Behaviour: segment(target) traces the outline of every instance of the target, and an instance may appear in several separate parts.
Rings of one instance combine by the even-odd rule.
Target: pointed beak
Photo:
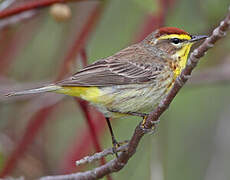
[[[194,42],[202,40],[207,38],[209,36],[205,35],[191,35],[191,39],[187,42]]]

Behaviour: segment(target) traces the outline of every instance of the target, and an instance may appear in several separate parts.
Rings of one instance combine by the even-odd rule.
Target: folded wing
[[[108,86],[120,85],[129,84],[136,84],[143,83],[151,81],[154,81],[159,73],[163,70],[159,63],[157,63],[153,60],[150,62],[141,63],[146,59],[137,59],[140,58],[147,58],[144,56],[139,56],[135,53],[139,53],[136,48],[134,53],[129,48],[122,51],[114,56],[109,57],[105,59],[102,59],[86,67],[69,78],[63,80],[57,83],[57,85],[62,86]]]

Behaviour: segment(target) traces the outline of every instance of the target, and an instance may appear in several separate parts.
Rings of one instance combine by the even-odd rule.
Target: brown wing
[[[148,56],[146,56],[146,52],[144,52],[137,46],[132,46],[127,48],[115,55],[107,58],[99,60],[92,64],[86,67],[69,78],[57,83],[58,85],[65,86],[108,86],[128,84],[135,84],[144,83],[149,81],[153,81],[156,77],[163,69],[162,63],[156,63],[152,58],[151,62],[146,62],[151,58]],[[140,61],[144,62],[146,63],[141,63]]]

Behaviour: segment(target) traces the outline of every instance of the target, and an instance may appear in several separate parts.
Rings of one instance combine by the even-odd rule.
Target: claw
[[[145,116],[143,119],[143,120],[140,127],[144,132],[144,133],[148,133],[152,134],[155,133],[157,127],[160,121],[161,120],[154,121],[152,124],[152,128],[149,129],[145,128],[145,126],[146,120],[148,116]]]
[[[113,149],[112,147],[113,152],[116,156],[117,158],[118,156],[118,152],[125,151],[127,150],[121,150],[118,148],[129,143],[129,141],[127,140],[120,142],[115,141],[117,140],[113,140]]]

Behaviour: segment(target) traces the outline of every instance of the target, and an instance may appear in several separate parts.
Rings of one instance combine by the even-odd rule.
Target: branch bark
[[[119,157],[103,165],[92,170],[80,173],[70,174],[69,175],[51,176],[40,178],[40,180],[66,180],[77,179],[86,180],[84,179],[91,180],[98,179],[108,174],[119,171],[126,165],[128,161],[134,154],[142,137],[146,134],[147,130],[151,130],[155,125],[159,118],[165,111],[169,106],[179,91],[187,81],[196,65],[197,65],[200,59],[209,49],[213,47],[216,42],[223,37],[224,37],[227,31],[230,27],[230,7],[229,11],[226,17],[220,24],[213,32],[211,36],[204,41],[199,47],[192,52],[188,60],[188,62],[185,68],[176,80],[172,88],[167,95],[162,101],[156,108],[155,110],[151,112],[147,119],[143,129],[141,126],[141,123],[137,126],[131,139],[128,146],[128,150],[119,154]]]

